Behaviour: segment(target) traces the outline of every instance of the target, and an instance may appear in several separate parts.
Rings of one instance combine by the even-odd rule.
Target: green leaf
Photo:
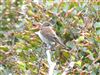
[[[62,52],[65,57],[68,58],[70,55],[68,51],[65,50]]]
[[[75,56],[71,55],[71,59],[74,60],[75,60]]]
[[[26,68],[26,64],[24,62],[18,61],[17,62],[20,69],[25,70]]]
[[[96,34],[99,35],[100,35],[100,29],[98,30],[96,30]]]
[[[76,62],[77,65],[81,67],[82,63],[83,62],[79,60],[79,61]]]
[[[96,22],[94,25],[95,28],[100,28],[100,22]]]
[[[91,75],[96,75],[96,73],[94,72],[92,72]]]
[[[68,9],[68,4],[67,6],[66,2],[64,2],[61,4],[61,8],[62,7],[64,12],[66,12]]]
[[[4,46],[0,46],[0,50],[8,51],[8,47]]]
[[[0,33],[0,38],[4,38],[4,35]]]
[[[84,40],[84,36],[80,36],[77,40],[79,42],[83,41]]]
[[[83,24],[83,20],[81,18],[79,21],[80,26],[81,25]]]

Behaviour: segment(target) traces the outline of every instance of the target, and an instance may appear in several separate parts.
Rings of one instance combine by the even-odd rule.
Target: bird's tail
[[[62,42],[60,38],[58,38],[54,40],[61,45],[64,49],[68,50],[68,49],[64,43]]]

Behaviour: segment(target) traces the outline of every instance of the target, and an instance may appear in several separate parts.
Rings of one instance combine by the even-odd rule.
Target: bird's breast
[[[36,32],[36,33],[45,44],[46,42],[46,44],[50,42],[42,35],[40,31]]]

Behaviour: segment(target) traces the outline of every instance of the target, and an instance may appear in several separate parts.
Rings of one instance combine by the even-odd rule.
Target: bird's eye
[[[36,24],[33,24],[33,26],[36,26]]]
[[[46,26],[50,26],[50,24],[49,23],[45,23],[42,25]]]

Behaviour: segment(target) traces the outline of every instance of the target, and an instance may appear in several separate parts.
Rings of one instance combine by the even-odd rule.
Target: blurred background
[[[99,0],[93,1],[87,0],[83,1],[73,0],[0,0],[0,75],[46,75],[49,67],[47,62],[45,50],[42,45],[43,45],[43,43],[40,39],[35,33],[37,30],[31,25],[34,23],[42,23],[46,21],[50,22],[53,26],[58,35],[63,41],[66,46],[66,47],[70,48],[70,51],[65,50],[60,47],[57,47],[55,51],[53,51],[52,57],[52,61],[57,61],[56,70],[55,72],[54,70],[55,75],[61,75],[65,68],[69,66],[69,64],[74,66],[70,68],[68,68],[68,73],[67,71],[66,75],[99,75],[100,73],[100,4]],[[70,63],[75,63],[73,64]]]

